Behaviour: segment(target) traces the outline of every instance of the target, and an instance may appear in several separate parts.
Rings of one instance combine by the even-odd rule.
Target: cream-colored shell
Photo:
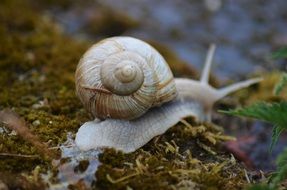
[[[87,110],[94,116],[101,119],[110,118],[131,120],[139,117],[149,110],[151,107],[158,106],[175,98],[176,96],[176,89],[172,73],[163,57],[153,48],[143,41],[130,37],[115,37],[108,38],[92,46],[84,55],[80,61],[77,68],[75,77],[76,89],[77,94]]]

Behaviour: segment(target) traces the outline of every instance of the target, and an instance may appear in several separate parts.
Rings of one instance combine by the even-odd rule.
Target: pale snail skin
[[[95,116],[99,115],[102,120],[96,117],[94,121],[90,121],[83,124],[78,131],[75,141],[77,146],[82,150],[87,150],[105,147],[111,147],[126,153],[134,151],[143,146],[154,137],[162,134],[168,129],[178,123],[181,119],[189,116],[193,116],[197,122],[210,121],[212,108],[213,104],[218,100],[235,91],[249,86],[260,81],[260,78],[251,79],[231,85],[221,89],[216,89],[208,84],[210,68],[215,48],[213,44],[208,53],[206,61],[200,81],[188,79],[178,78],[173,79],[171,71],[162,56],[153,48],[144,42],[134,38],[128,37],[113,37],[100,42],[88,50],[79,63],[76,73],[76,85],[77,93],[86,108]],[[93,113],[91,103],[84,101],[94,100],[93,95],[100,94],[100,96],[111,95],[110,89],[114,90],[113,86],[106,88],[101,85],[96,87],[90,86],[100,76],[94,76],[96,79],[83,79],[84,70],[83,70],[85,62],[91,63],[95,61],[95,57],[100,57],[99,59],[105,57],[100,53],[107,54],[112,54],[104,51],[113,51],[113,47],[108,48],[106,45],[116,45],[117,50],[125,51],[135,48],[136,53],[148,52],[148,60],[156,60],[161,63],[153,69],[160,69],[156,72],[159,76],[153,77],[161,79],[155,83],[160,86],[160,93],[151,96],[154,102],[148,104],[149,109],[141,113],[136,112],[130,119],[124,112],[122,120],[116,113],[114,119],[105,109],[104,114]],[[129,65],[121,75],[131,74]],[[102,44],[106,44],[99,50],[93,51],[93,48],[99,48]],[[133,94],[137,92],[134,90],[128,90]],[[141,81],[139,86],[146,84]],[[156,58],[150,59],[153,54]],[[127,79],[128,81],[135,76],[133,76]],[[152,87],[153,92],[157,87]],[[140,73],[141,77],[146,73]],[[154,85],[154,81],[148,84]],[[120,92],[122,96],[128,96]],[[90,67],[93,65],[85,64]],[[98,107],[97,111],[101,110]],[[80,89],[82,86],[84,90]],[[149,76],[153,75],[148,73]]]

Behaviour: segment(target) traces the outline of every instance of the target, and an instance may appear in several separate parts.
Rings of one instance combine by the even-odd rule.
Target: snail
[[[260,78],[249,79],[217,90],[208,84],[210,68],[215,49],[215,45],[211,45],[209,50],[201,77],[199,81],[181,78],[174,78],[172,73],[168,65],[162,56],[151,46],[145,42],[131,37],[111,37],[103,40],[92,46],[82,57],[77,67],[75,77],[76,90],[77,94],[87,111],[92,114],[95,120],[84,123],[79,129],[76,135],[75,141],[77,146],[82,150],[87,150],[104,147],[110,147],[127,153],[132,152],[143,146],[154,137],[162,134],[168,129],[173,126],[185,117],[192,116],[199,122],[211,120],[211,113],[213,105],[216,101],[235,91],[249,86],[260,81]]]

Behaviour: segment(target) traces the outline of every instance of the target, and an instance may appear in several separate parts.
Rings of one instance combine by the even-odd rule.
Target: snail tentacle
[[[218,89],[218,97],[216,98],[220,99],[226,96],[227,95],[239,90],[247,87],[253,84],[255,84],[260,82],[264,79],[260,77],[257,78],[249,79],[247,80],[232,84],[228,86],[224,87],[220,89]]]
[[[204,64],[204,68],[203,68],[200,80],[201,82],[207,84],[209,83],[209,79],[211,68],[212,63],[213,59],[216,46],[215,44],[211,44],[208,51],[206,58],[206,60]]]
[[[191,92],[191,90],[188,96],[193,97],[195,101],[200,101],[205,108],[206,109],[207,121],[211,121],[211,118],[212,108],[215,102],[234,92],[247,87],[251,85],[259,82],[263,80],[262,78],[256,78],[250,79],[229,85],[220,89],[216,89],[209,84],[209,80],[211,68],[213,60],[216,47],[216,45],[215,44],[211,44],[208,51],[204,65],[204,66],[200,79],[200,84],[196,81],[192,80],[190,84],[190,89],[196,89]],[[196,91],[197,92],[195,95],[191,95]],[[202,93],[202,96],[200,96],[200,93]],[[185,82],[189,83],[188,81]]]

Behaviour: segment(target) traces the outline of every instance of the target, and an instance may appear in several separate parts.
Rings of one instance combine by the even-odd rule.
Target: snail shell
[[[80,61],[77,68],[75,77],[76,89],[77,94],[87,110],[95,117],[103,119],[107,118],[124,119],[131,120],[139,117],[152,107],[161,105],[166,102],[170,101],[176,97],[176,90],[173,75],[164,58],[152,47],[148,44],[140,40],[129,37],[114,37],[105,39],[94,45],[86,52]]]
[[[218,100],[235,91],[249,86],[260,81],[260,78],[252,79],[236,83],[220,89],[216,89],[208,84],[209,74],[215,46],[210,47],[200,81],[193,80],[189,79],[173,78],[172,74],[166,63],[160,54],[154,49],[146,43],[136,39],[128,37],[114,37],[102,41],[95,45],[84,55],[79,64],[76,73],[76,85],[77,93],[87,110],[91,112],[96,118],[107,118],[103,121],[97,120],[84,123],[78,131],[75,141],[77,146],[82,150],[87,150],[102,147],[110,147],[127,152],[132,152],[144,145],[154,137],[163,133],[182,119],[189,116],[193,116],[196,121],[210,121],[212,108],[213,104]]]

